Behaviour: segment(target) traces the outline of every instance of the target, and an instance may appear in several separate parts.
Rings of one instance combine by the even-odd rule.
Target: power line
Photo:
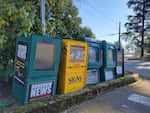
[[[80,9],[83,9],[81,10],[85,12],[92,17],[96,17],[93,19],[96,19],[98,22],[100,18],[91,13],[85,9],[84,10],[81,6]],[[106,21],[100,20],[104,22]]]
[[[99,18],[99,17],[94,15],[94,14],[89,12],[88,10],[84,9],[82,8],[84,7],[78,6],[77,5],[78,9],[80,9],[85,12],[89,15],[93,17],[96,17],[94,18],[98,20],[97,21],[101,20],[102,21],[108,24],[109,24],[109,23],[103,20],[101,19],[103,18]],[[117,29],[119,28],[114,27]],[[103,13],[103,15],[104,15],[104,14]],[[118,25],[118,24],[117,23],[117,25]],[[111,26],[112,26],[112,25],[111,24]]]
[[[108,20],[110,21],[110,20],[117,25],[119,24],[116,22],[116,21],[109,17],[105,14],[96,8],[88,2],[85,0],[85,1],[87,4],[88,5],[100,14],[104,16],[102,17],[104,17]]]
[[[120,33],[113,33],[111,34],[107,34],[98,36],[98,37],[102,37],[111,36],[118,35]]]
[[[78,9],[80,9],[89,15],[91,16],[89,17],[94,17],[94,19],[101,23],[103,23],[107,24],[112,27],[118,30],[118,27],[114,26],[111,25],[113,24],[109,25],[111,24],[107,22],[107,21],[101,19],[103,18],[100,18],[87,10],[80,6],[78,6]],[[111,22],[110,21],[109,17],[105,16],[105,18],[109,19],[109,22]],[[114,23],[118,25],[114,20],[113,23]],[[112,35],[114,34],[110,34],[108,35]],[[117,32],[116,36],[118,34]],[[104,13],[103,15],[105,15]],[[101,22],[102,21],[104,22]]]
[[[104,23],[109,25],[109,23],[96,16],[85,9],[84,10],[81,6],[80,9],[85,12],[92,17],[96,17],[93,19],[95,19],[100,22],[99,20],[103,21]],[[116,29],[119,29],[115,27],[113,27]]]
[[[110,34],[106,34],[98,36],[99,37],[104,37],[117,35],[120,33],[112,33]],[[126,32],[122,32],[121,34],[128,33]]]

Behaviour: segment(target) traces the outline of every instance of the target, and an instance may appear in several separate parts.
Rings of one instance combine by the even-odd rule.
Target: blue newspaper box
[[[48,97],[55,95],[56,91],[57,77],[60,59],[61,47],[61,40],[59,39],[43,36],[31,35],[31,37],[21,37],[17,38],[16,45],[15,61],[14,72],[13,82],[12,89],[12,94],[14,98],[22,104],[26,104],[33,101]]]
[[[107,41],[102,41],[102,45],[103,55],[103,65],[101,71],[102,75],[101,76],[102,81],[106,81],[110,80],[115,79],[115,74],[116,60],[116,49],[115,45],[105,42]]]
[[[101,42],[98,40],[92,38],[86,37],[82,38],[77,38],[77,40],[88,42],[88,65],[86,79],[86,85],[90,85],[99,83],[100,81],[100,74],[101,60],[102,62],[101,57],[102,59],[101,54]]]

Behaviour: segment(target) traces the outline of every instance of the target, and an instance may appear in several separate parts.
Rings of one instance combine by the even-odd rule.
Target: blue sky
[[[79,17],[83,18],[82,19],[82,26],[87,26],[91,28],[93,32],[96,36],[97,39],[101,40],[105,40],[109,42],[113,42],[118,40],[118,37],[119,21],[121,22],[121,32],[125,32],[126,30],[124,27],[124,25],[127,21],[127,15],[133,14],[130,8],[129,10],[126,4],[128,0],[78,0],[74,0],[75,7],[76,6],[77,6],[79,10]],[[117,35],[110,36],[108,35],[111,34],[115,34]]]

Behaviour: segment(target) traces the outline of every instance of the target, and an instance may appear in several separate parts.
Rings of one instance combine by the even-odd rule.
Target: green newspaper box
[[[103,65],[101,70],[102,76],[101,74],[101,79],[102,81],[106,81],[110,80],[115,79],[115,75],[116,63],[116,54],[117,56],[116,52],[116,48],[115,45],[105,42],[107,41],[102,41],[103,58]]]
[[[55,95],[56,91],[57,77],[60,59],[61,45],[61,40],[59,39],[49,37],[33,35],[30,37],[21,37],[17,38],[16,44],[15,63],[12,91],[12,94],[14,98],[22,104],[26,104],[33,101],[48,97]]]
[[[117,56],[116,59],[117,57],[116,70],[116,78],[123,76],[124,76],[124,49],[120,48],[122,49],[117,49]]]

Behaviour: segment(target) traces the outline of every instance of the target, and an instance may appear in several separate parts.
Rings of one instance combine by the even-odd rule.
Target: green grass
[[[2,102],[0,102],[0,110],[2,110],[6,107],[11,105],[11,102],[6,100]]]

